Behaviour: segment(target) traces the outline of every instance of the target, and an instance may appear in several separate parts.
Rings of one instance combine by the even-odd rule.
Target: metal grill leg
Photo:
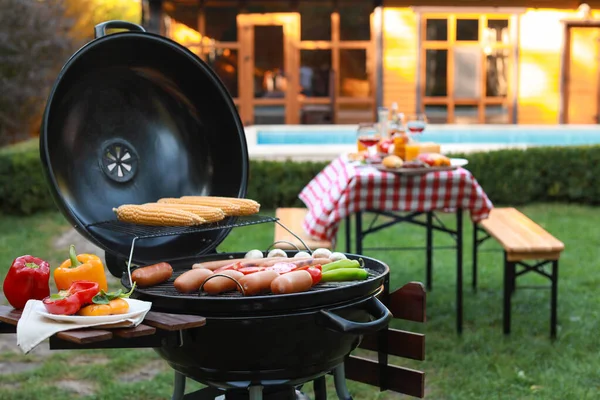
[[[186,379],[185,375],[182,374],[175,370],[174,375],[174,387],[172,396],[172,400],[179,400],[183,399],[185,393]]]
[[[478,240],[478,225],[475,221],[472,225],[473,227],[473,237],[472,260],[472,288],[475,293],[477,290],[477,283],[478,273],[477,269],[478,255],[478,249],[479,245]]]
[[[456,325],[457,331],[460,335],[462,333],[463,317],[463,258],[462,254],[463,246],[463,227],[462,209],[459,208],[456,213],[457,220],[456,221],[456,259],[457,267],[456,271],[457,275],[456,280]]]
[[[432,290],[432,273],[433,241],[433,213],[428,211],[427,215],[426,240],[426,288],[428,292]]]
[[[558,278],[558,260],[554,260],[552,263],[552,277],[551,282],[552,280],[551,293],[551,322],[550,320],[551,328],[551,338],[554,339],[556,338],[557,328],[557,298],[558,290],[557,292]]]
[[[263,398],[263,390],[262,386],[251,386],[248,388],[249,394],[249,400],[262,400]]]
[[[504,252],[504,295],[503,318],[503,329],[505,334],[510,334],[511,316],[511,300],[512,286],[514,278],[514,263],[508,261],[506,252]]]
[[[339,400],[353,400],[347,388],[346,384],[345,371],[344,364],[342,363],[333,370],[334,382],[337,396]]]
[[[325,375],[314,380],[313,385],[315,400],[327,400],[327,391]]]

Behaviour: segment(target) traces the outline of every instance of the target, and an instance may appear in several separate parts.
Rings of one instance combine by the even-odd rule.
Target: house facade
[[[219,76],[234,99],[244,124],[358,123],[376,120],[376,107],[397,104],[400,112],[426,112],[430,123],[492,124],[596,124],[599,120],[600,0],[581,5],[579,1],[523,0],[488,1],[464,0],[445,1],[357,0],[143,0],[143,24],[150,31],[164,35],[184,45],[208,63]]]

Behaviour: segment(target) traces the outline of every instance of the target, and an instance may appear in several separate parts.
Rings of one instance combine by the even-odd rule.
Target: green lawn
[[[600,325],[600,227],[597,223],[598,208],[569,205],[544,205],[519,207],[525,213],[563,241],[567,247],[560,262],[559,297],[559,337],[553,344],[549,339],[549,290],[518,289],[513,298],[512,334],[506,338],[502,333],[502,257],[500,252],[480,253],[479,291],[473,294],[470,289],[471,226],[465,218],[465,323],[463,336],[459,337],[455,331],[454,297],[455,267],[453,250],[434,251],[434,289],[427,298],[428,322],[424,324],[394,322],[394,327],[426,333],[426,362],[392,359],[396,364],[426,371],[427,399],[600,399],[600,337],[597,332]],[[57,352],[49,356],[20,354],[9,349],[0,354],[0,363],[35,363],[39,367],[20,373],[0,375],[0,398],[21,399],[66,399],[73,398],[106,399],[168,399],[172,388],[172,371],[150,350],[81,351]],[[64,258],[64,253],[51,248],[52,239],[68,227],[61,215],[49,213],[27,218],[1,217],[0,222],[0,274],[4,275],[13,258],[28,253],[47,258],[54,267]],[[381,259],[391,267],[393,289],[409,281],[424,281],[424,255],[422,251],[399,252],[365,251],[366,255]],[[266,249],[272,241],[273,225],[267,224],[234,229],[220,247],[219,251],[240,251],[253,248]],[[397,226],[367,239],[366,246],[423,245],[425,238],[424,230],[418,227]],[[376,388],[350,382],[351,392],[356,400],[409,398],[391,393],[378,393]],[[65,388],[64,380],[88,381],[95,395],[79,396]],[[159,373],[141,380],[127,376],[142,366],[157,365]],[[543,278],[525,276],[519,279],[518,284],[548,284]],[[437,233],[435,244],[451,244],[451,240]],[[452,224],[452,218],[444,218],[445,223]]]

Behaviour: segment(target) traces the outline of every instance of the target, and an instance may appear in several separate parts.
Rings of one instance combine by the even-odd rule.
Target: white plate
[[[450,158],[451,166],[463,167],[464,166],[468,164],[468,160],[463,158]]]
[[[37,303],[34,311],[47,318],[57,321],[84,324],[105,323],[118,322],[137,317],[141,314],[149,311],[152,303],[149,302],[126,298],[125,300],[129,303],[129,312],[125,314],[121,314],[101,316],[90,316],[68,315],[59,315],[48,313],[42,302]]]

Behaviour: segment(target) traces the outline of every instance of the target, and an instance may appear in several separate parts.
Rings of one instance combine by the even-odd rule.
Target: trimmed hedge
[[[39,155],[39,143],[37,138],[0,149],[0,211],[9,214],[31,214],[37,211],[50,209],[55,207],[49,192]]]
[[[541,147],[524,150],[501,150],[477,153],[451,155],[469,159],[468,169],[473,173],[492,201],[496,204],[518,205],[538,201],[555,201],[600,204],[600,186],[597,182],[600,172],[600,146],[583,146],[579,147]],[[47,187],[40,160],[37,139],[0,149],[0,210],[5,213],[16,214],[30,214],[37,211],[55,208]],[[264,209],[272,209],[282,206],[304,206],[297,196],[301,190],[327,163],[323,162],[261,161],[252,160],[250,166],[250,183],[247,196],[260,202]]]

